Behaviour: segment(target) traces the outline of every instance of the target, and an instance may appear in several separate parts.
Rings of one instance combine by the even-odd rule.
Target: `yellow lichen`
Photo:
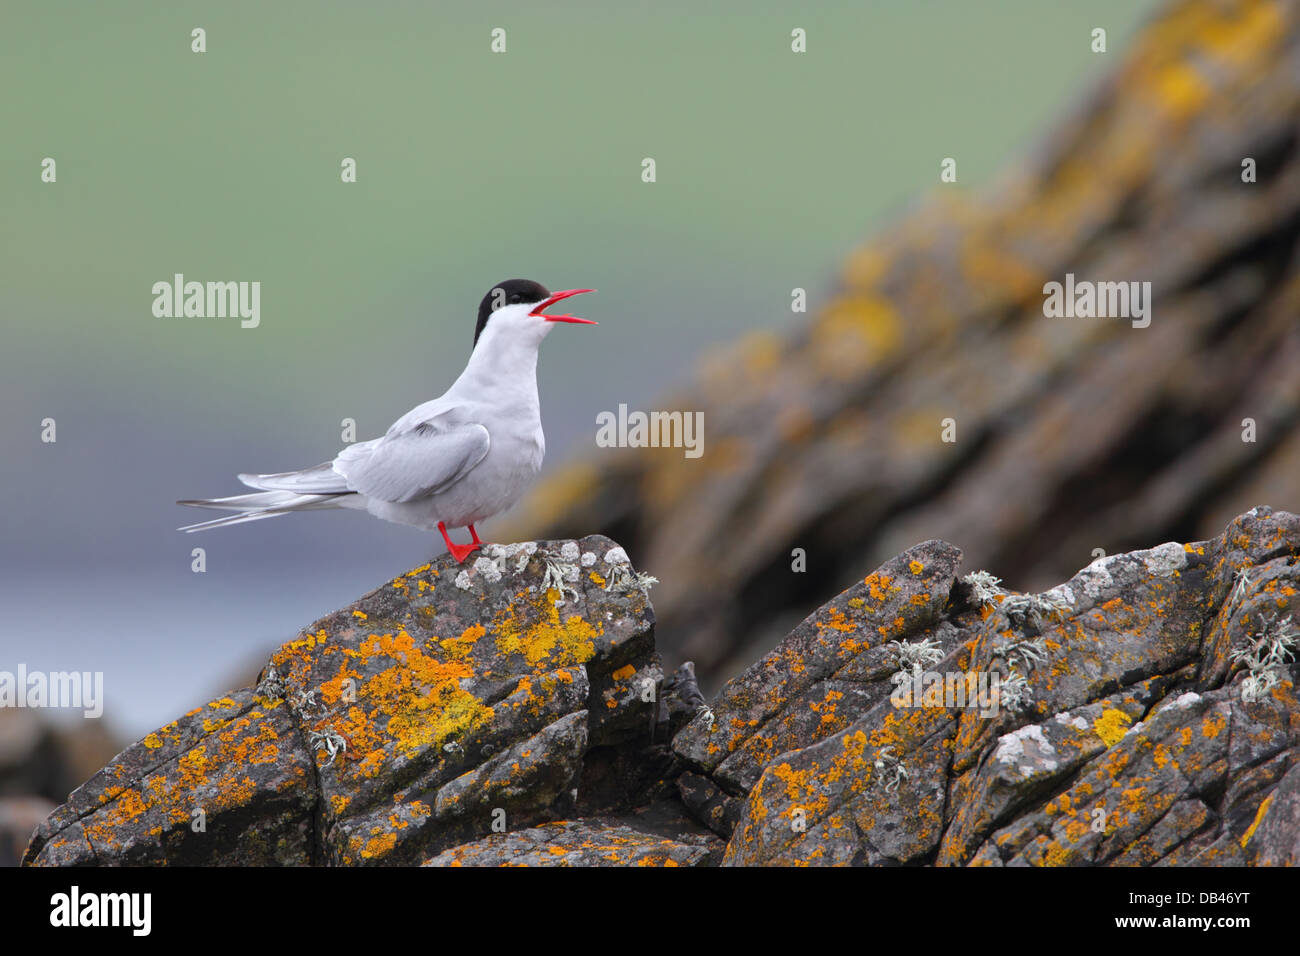
[[[506,654],[521,654],[530,666],[536,667],[545,663],[547,667],[587,663],[595,654],[595,638],[603,633],[603,625],[594,626],[580,615],[572,615],[562,621],[555,603],[560,597],[554,589],[549,589],[539,601],[527,601],[526,591],[494,617],[492,628],[498,650]],[[528,626],[520,622],[521,606],[533,607],[542,612],[542,619]]]
[[[1124,712],[1115,708],[1106,708],[1102,713],[1093,723],[1093,730],[1097,735],[1108,747],[1112,747],[1123,738],[1132,722],[1130,717]]]

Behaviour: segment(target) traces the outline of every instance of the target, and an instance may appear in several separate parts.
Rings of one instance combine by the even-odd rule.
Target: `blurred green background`
[[[804,286],[815,311],[846,252],[937,183],[941,158],[957,157],[960,189],[976,188],[1043,132],[1107,68],[1155,4],[1144,0],[925,2],[658,4],[651,6],[419,3],[41,3],[7,0],[0,22],[0,186],[4,223],[0,278],[0,484],[7,498],[0,520],[0,666],[106,671],[107,722],[134,737],[254,670],[264,651],[311,621],[442,548],[424,535],[354,514],[297,516],[189,537],[173,529],[203,515],[173,506],[174,498],[237,493],[235,471],[279,471],[326,461],[340,448],[340,419],[355,418],[360,439],[377,436],[404,410],[441,392],[465,364],[478,299],[501,278],[532,277],[554,288],[596,286],[578,313],[601,321],[598,329],[561,328],[545,345],[539,373],[550,466],[594,443],[596,413],[623,403],[642,408],[683,376],[705,349],[742,331],[790,323],[790,289]],[[178,271],[190,279],[261,281],[261,327],[241,330],[237,319],[154,318],[150,286]],[[1094,26],[1107,28],[1110,54],[1089,51]],[[340,183],[342,158],[357,159],[359,182]],[[42,418],[57,419],[57,444],[39,442]],[[506,29],[508,53],[489,52],[492,28]],[[792,28],[807,30],[808,53],[790,52]],[[41,159],[57,160],[57,184],[40,182]],[[190,572],[194,546],[207,549],[207,573]],[[192,28],[206,29],[207,53],[190,52]],[[642,158],[656,159],[658,182],[641,182]]]

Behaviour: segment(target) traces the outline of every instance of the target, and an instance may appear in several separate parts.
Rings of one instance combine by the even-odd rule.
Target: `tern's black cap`
[[[476,344],[491,315],[496,309],[506,305],[517,304],[532,304],[540,302],[549,297],[550,293],[545,287],[535,281],[520,279],[510,279],[496,284],[485,296],[480,304],[474,342]]]

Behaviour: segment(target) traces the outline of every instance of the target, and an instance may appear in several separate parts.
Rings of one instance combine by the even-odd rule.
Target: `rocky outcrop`
[[[25,862],[44,865],[124,863],[534,865],[1289,865],[1300,862],[1300,714],[1295,691],[1300,597],[1300,517],[1260,507],[1238,518],[1214,541],[1178,543],[1102,558],[1044,594],[1009,594],[986,572],[966,570],[955,546],[931,540],[901,553],[821,607],[706,704],[687,664],[666,678],[657,658],[647,578],[606,538],[497,547],[466,569],[445,558],[401,577],[312,626],[274,654],[257,687],[206,704],[127,749],[50,816],[29,845]]]
[[[665,742],[673,719],[659,693],[663,678],[654,646],[654,620],[643,577],[633,570],[624,551],[603,537],[494,547],[463,568],[448,558],[410,572],[314,624],[273,656],[256,687],[209,702],[129,747],[68,799],[44,824],[28,848],[27,862],[43,864],[411,864],[500,830],[526,842],[528,829],[571,814],[595,814],[645,801],[654,793],[658,763],[650,751],[656,730]],[[616,843],[643,838],[637,859],[689,861],[720,855],[720,841],[685,819],[678,846],[663,848],[664,827],[640,836],[634,820],[612,821],[596,839]]]
[[[1295,691],[1296,610],[1300,585],[1300,518],[1259,508],[1235,521],[1217,541],[1175,544],[1100,559],[1043,595],[1008,595],[984,574],[957,576],[958,551],[942,542],[927,542],[897,557],[808,618],[788,639],[726,687],[712,707],[676,736],[673,748],[695,771],[680,784],[685,802],[729,841],[725,864],[1147,865],[1300,863],[1300,826],[1296,825],[1300,718]],[[980,700],[975,677],[998,690]]]
[[[752,333],[707,361],[654,407],[702,413],[709,437],[699,460],[662,448],[596,449],[539,486],[509,533],[555,537],[600,530],[616,538],[665,584],[654,593],[664,653],[695,661],[707,687],[734,675],[808,611],[892,555],[930,536],[961,543],[970,565],[992,568],[1019,589],[1042,589],[1065,579],[1101,548],[1109,553],[1214,536],[1233,517],[1262,500],[1284,505],[1300,500],[1300,267],[1296,255],[1300,226],[1300,5],[1266,0],[1175,0],[1125,50],[1108,52],[1109,78],[1063,114],[1058,126],[993,188],[973,197],[960,182],[942,186],[844,260],[833,288],[820,296],[812,276],[789,281],[810,291],[810,316],[791,319],[787,297],[752,322],[785,331]],[[1046,317],[1044,286],[1071,274],[1081,281],[1151,282],[1152,313],[1145,329],[1120,319]],[[790,574],[793,549],[802,549],[809,573]]]

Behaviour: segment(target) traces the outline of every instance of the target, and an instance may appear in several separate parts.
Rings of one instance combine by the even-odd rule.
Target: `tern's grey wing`
[[[342,494],[350,491],[345,477],[335,471],[330,461],[314,467],[298,471],[274,474],[240,474],[238,479],[247,486],[267,491],[290,491],[302,494]]]
[[[378,440],[350,446],[338,455],[332,464],[333,470],[345,477],[350,488],[369,497],[391,502],[407,502],[442,491],[463,477],[483,460],[490,447],[490,437],[486,427],[476,423],[445,423],[435,420],[424,422],[409,430],[389,434]]]

